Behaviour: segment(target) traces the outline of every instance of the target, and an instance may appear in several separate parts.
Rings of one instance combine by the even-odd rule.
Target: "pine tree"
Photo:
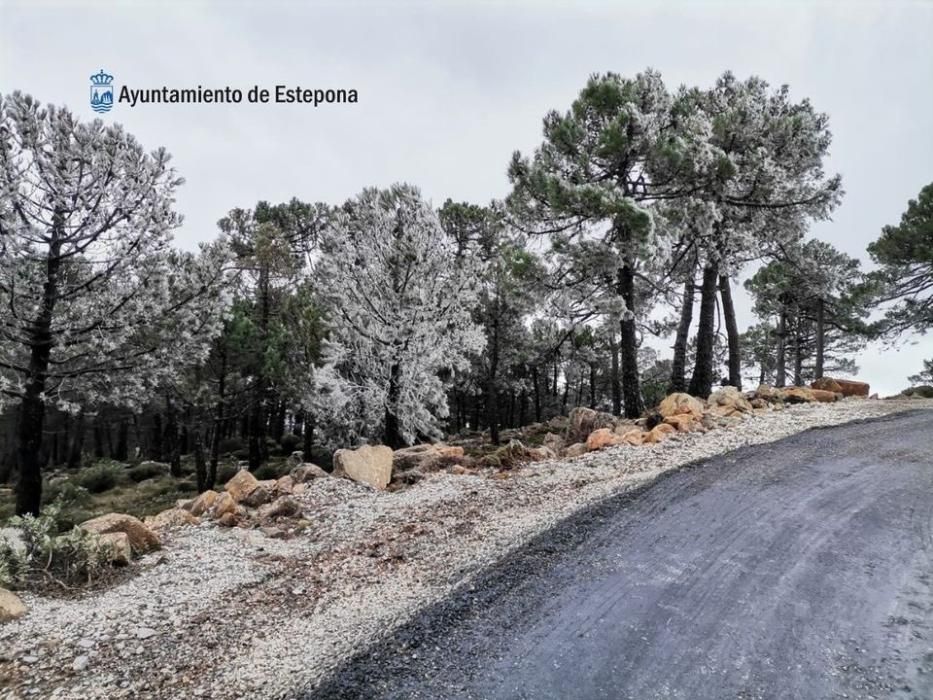
[[[456,375],[469,369],[470,358],[484,347],[483,331],[470,317],[477,300],[478,266],[442,228],[438,216],[411,185],[396,185],[388,190],[368,189],[345,204],[322,231],[321,254],[314,271],[322,304],[330,316],[330,335],[324,346],[324,366],[316,373],[314,404],[318,420],[327,424],[332,440],[379,439],[394,449],[422,438],[439,438],[441,422],[449,416],[446,389]]]
[[[665,244],[656,236],[648,203],[684,196],[697,187],[692,177],[701,142],[702,124],[697,123],[686,99],[671,97],[657,72],[647,71],[630,79],[611,73],[592,77],[565,115],[553,110],[544,118],[544,141],[530,159],[515,153],[508,173],[514,189],[509,201],[517,221],[551,237],[551,246],[558,273],[568,286],[596,284],[601,288],[591,296],[605,310],[613,309],[620,327],[621,374],[626,416],[637,417],[645,407],[639,385],[637,335],[636,277],[644,260],[665,256]]]
[[[911,331],[923,334],[933,326],[933,182],[922,189],[916,200],[910,200],[899,224],[895,226],[885,226],[879,238],[867,247],[872,259],[882,268],[872,276],[877,288],[876,297],[880,303],[895,302],[887,312],[884,319],[878,326],[879,331],[892,337]]]
[[[143,404],[151,388],[183,365],[203,359],[220,327],[228,300],[225,288],[228,253],[223,240],[204,248],[200,255],[176,252],[171,246],[171,232],[180,222],[172,207],[180,180],[170,166],[168,153],[161,149],[149,154],[119,126],[106,126],[99,120],[82,124],[66,109],[43,107],[29,96],[16,93],[0,100],[0,303],[0,395],[19,406],[17,513],[37,513],[40,506],[43,432],[48,405],[76,412],[83,406]]]

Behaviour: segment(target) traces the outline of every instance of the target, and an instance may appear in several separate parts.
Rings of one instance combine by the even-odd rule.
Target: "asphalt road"
[[[652,699],[718,700],[729,698],[933,698],[933,411],[918,411],[877,420],[812,431],[768,445],[748,448],[674,472],[637,494],[613,498],[568,520],[485,573],[472,589],[462,590],[428,610],[384,642],[353,659],[306,698]]]

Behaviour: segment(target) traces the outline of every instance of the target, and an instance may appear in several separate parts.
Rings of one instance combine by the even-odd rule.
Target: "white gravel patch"
[[[0,698],[106,699],[111,698],[289,698],[317,682],[339,663],[471,578],[477,572],[577,510],[613,494],[642,485],[663,472],[740,447],[776,440],[816,426],[833,425],[915,408],[933,408],[933,400],[848,400],[833,404],[804,405],[753,416],[730,428],[677,436],[654,446],[612,448],[570,460],[537,463],[512,472],[471,475],[434,474],[402,492],[384,493],[341,479],[316,480],[300,499],[310,526],[292,540],[271,540],[257,531],[225,530],[209,525],[176,529],[164,549],[140,560],[138,575],[106,591],[74,600],[22,595],[30,611],[23,619],[0,626]]]

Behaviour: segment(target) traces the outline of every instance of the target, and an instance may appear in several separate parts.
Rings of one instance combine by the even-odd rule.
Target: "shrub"
[[[164,473],[161,467],[155,463],[150,462],[141,464],[128,470],[127,474],[131,480],[137,483],[160,476]]]
[[[90,492],[70,479],[66,478],[50,482],[44,490],[43,495],[47,503],[57,502],[63,509],[67,508],[80,507],[87,505],[90,500]]]
[[[258,480],[277,479],[289,473],[291,467],[287,463],[279,462],[270,462],[260,466],[255,470],[254,475]]]
[[[238,464],[233,463],[219,464],[216,477],[216,483],[221,486],[234,477],[239,470]]]
[[[76,478],[77,483],[91,493],[101,493],[113,488],[123,480],[125,475],[125,468],[117,462],[100,462],[81,471]]]
[[[68,586],[92,581],[108,561],[108,553],[101,547],[97,537],[76,527],[66,534],[58,536],[61,504],[57,502],[45,508],[45,512],[38,517],[26,516],[9,518],[8,524],[18,530],[21,538],[20,542],[0,541],[0,586],[11,588],[40,588],[54,582]]]
[[[289,433],[282,436],[280,443],[281,451],[281,455],[288,456],[298,450],[302,442],[302,438],[298,435]]]
[[[220,441],[219,450],[220,454],[228,454],[242,450],[245,448],[245,443],[240,437],[232,437],[230,438],[226,438]]]

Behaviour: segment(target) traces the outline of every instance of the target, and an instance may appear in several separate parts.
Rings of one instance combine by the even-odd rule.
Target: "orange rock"
[[[665,417],[664,423],[675,427],[678,432],[690,432],[695,429],[697,423],[693,414],[677,414]]]
[[[189,506],[188,510],[194,517],[200,517],[212,507],[220,495],[214,490],[207,490],[197,496],[193,502]]]
[[[864,382],[842,379],[836,379],[827,377],[823,377],[811,383],[811,388],[839,393],[846,397],[852,396],[861,397],[868,397],[870,392],[870,385]]]
[[[161,544],[159,536],[134,516],[123,514],[112,513],[88,520],[81,524],[80,528],[93,534],[101,535],[118,532],[125,533],[134,554],[141,554],[160,548]]]
[[[665,439],[669,435],[677,432],[673,426],[666,423],[657,424],[651,431],[644,435],[643,444],[651,444],[660,442]]]
[[[630,431],[620,438],[620,443],[634,446],[638,446],[642,445],[647,434],[639,429],[638,430]]]
[[[228,513],[237,514],[237,502],[230,493],[225,492],[219,496],[214,505],[212,511],[213,517],[218,520]]]
[[[244,469],[237,472],[225,485],[225,489],[235,502],[240,502],[256,489],[260,485],[255,476],[247,470]]]
[[[677,415],[690,415],[698,417],[702,416],[705,407],[702,401],[688,394],[679,392],[668,395],[661,403],[658,408],[658,412],[665,418]]]
[[[617,444],[618,437],[611,432],[608,428],[601,428],[594,431],[587,437],[586,446],[588,451],[593,451]]]

